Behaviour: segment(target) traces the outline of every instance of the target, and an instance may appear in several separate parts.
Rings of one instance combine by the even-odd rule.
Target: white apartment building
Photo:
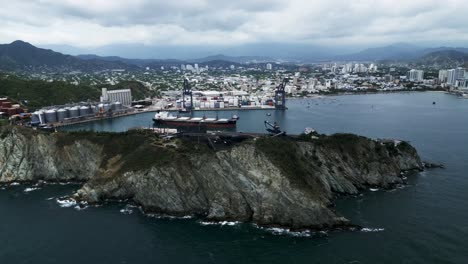
[[[409,80],[415,82],[419,82],[423,81],[424,77],[424,71],[420,70],[413,69],[408,72],[408,76],[407,76]]]

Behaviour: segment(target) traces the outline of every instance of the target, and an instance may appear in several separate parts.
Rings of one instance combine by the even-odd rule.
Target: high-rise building
[[[268,70],[272,70],[272,64],[271,63],[267,63],[266,65],[266,69]]]
[[[419,82],[423,81],[424,77],[424,71],[420,70],[417,70],[413,69],[408,72],[407,76],[409,80],[415,82]]]
[[[447,70],[439,70],[439,75],[438,77],[439,83],[446,83],[447,81],[448,74]]]
[[[447,70],[447,83],[453,85],[455,85],[456,79],[456,73],[455,69],[450,69],[452,70]]]
[[[455,69],[455,76],[456,80],[463,79],[465,74],[465,69],[461,67],[457,67],[459,68]]]
[[[447,71],[447,83],[448,83],[455,86],[458,79],[459,80],[464,79],[465,73],[465,69],[461,67],[457,67],[459,68],[448,70]],[[439,73],[440,75],[440,72]]]

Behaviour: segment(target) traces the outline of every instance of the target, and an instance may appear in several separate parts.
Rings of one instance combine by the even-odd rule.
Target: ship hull
[[[236,127],[236,120],[229,120],[225,122],[219,122],[215,121],[211,122],[197,121],[187,121],[169,120],[155,119],[153,118],[154,123],[157,124],[170,126],[191,127],[197,127],[199,126],[213,128],[232,128]]]

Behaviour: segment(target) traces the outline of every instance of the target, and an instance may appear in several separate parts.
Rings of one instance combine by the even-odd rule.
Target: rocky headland
[[[333,209],[333,199],[338,194],[355,194],[366,188],[391,188],[404,182],[402,173],[409,171],[423,169],[423,164],[415,149],[406,142],[384,142],[349,134],[321,135],[277,138],[265,137],[244,140],[216,150],[211,149],[206,144],[184,139],[174,139],[167,141],[149,132],[143,131],[132,131],[124,133],[63,132],[55,133],[46,133],[18,127],[0,127],[0,183],[52,181],[61,182],[76,181],[84,183],[73,198],[90,203],[98,203],[109,199],[130,200],[142,207],[145,212],[179,216],[192,215],[215,221],[227,220],[249,222],[264,226],[280,226],[295,229],[329,229],[352,226],[350,222]]]

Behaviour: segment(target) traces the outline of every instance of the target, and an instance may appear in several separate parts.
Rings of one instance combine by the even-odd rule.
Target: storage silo
[[[40,116],[39,118],[40,113],[37,111],[33,113],[32,112],[31,119],[31,123],[40,123]]]
[[[58,110],[57,111],[57,119],[59,122],[64,121],[67,117],[68,119],[68,110],[63,108]]]
[[[45,112],[44,111],[40,111],[38,112],[39,116],[39,121],[42,123],[40,124],[45,124],[46,122],[45,116]]]
[[[55,109],[52,109],[45,111],[45,119],[47,123],[53,123],[57,122],[57,111]]]
[[[87,106],[83,106],[79,108],[79,115],[82,116],[88,116],[90,113],[90,108]]]
[[[69,116],[70,118],[74,118],[79,117],[79,108],[76,106],[72,107],[69,110]]]

